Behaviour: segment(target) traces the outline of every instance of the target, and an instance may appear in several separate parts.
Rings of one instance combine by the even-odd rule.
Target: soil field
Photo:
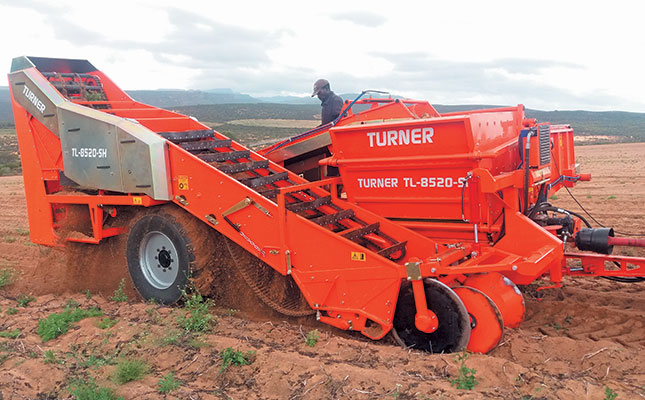
[[[526,319],[520,328],[506,330],[500,345],[488,355],[470,354],[465,362],[466,376],[474,376],[477,382],[472,390],[455,388],[450,382],[460,376],[460,363],[454,354],[432,355],[395,346],[389,338],[378,342],[318,324],[313,318],[287,319],[265,309],[242,286],[230,296],[215,296],[209,330],[195,334],[183,326],[186,307],[165,307],[140,301],[131,285],[123,252],[124,238],[108,239],[102,246],[80,245],[62,249],[47,248],[30,243],[22,178],[0,177],[0,271],[16,271],[11,284],[0,288],[0,399],[71,399],[70,390],[76,390],[77,398],[111,399],[111,394],[127,399],[498,399],[613,399],[645,399],[645,284],[622,284],[599,279],[567,278],[565,288],[548,290],[540,302],[535,298],[535,285],[523,288],[527,309]],[[615,144],[578,147],[577,153],[582,172],[591,172],[593,181],[578,185],[571,192],[600,222],[626,232],[645,233],[645,144]],[[69,331],[45,342],[41,336],[46,327],[43,321],[55,313],[86,312],[96,306],[102,315],[82,319],[66,327],[59,325],[56,332]],[[565,191],[561,191],[551,201],[554,205],[581,211]],[[104,387],[103,397],[82,397],[81,389],[87,389]],[[617,249],[620,254],[645,255],[642,251]],[[126,284],[122,292],[117,289],[122,278]],[[237,361],[240,365],[222,366],[227,361]],[[132,365],[142,366],[140,378]],[[123,360],[132,360],[127,370]]]

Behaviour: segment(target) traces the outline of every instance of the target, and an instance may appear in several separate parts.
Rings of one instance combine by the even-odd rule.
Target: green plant
[[[17,309],[13,307],[9,307],[6,312],[6,314],[10,315],[14,315],[18,313],[18,311]]]
[[[184,292],[185,304],[185,312],[177,318],[178,323],[187,331],[192,332],[203,332],[208,330],[215,321],[209,311],[212,303],[208,300],[204,300],[200,293],[193,293],[189,296]]]
[[[456,360],[460,362],[460,366],[458,370],[458,376],[454,379],[450,380],[451,386],[455,386],[459,389],[472,390],[478,383],[475,376],[476,370],[473,368],[467,368],[465,363],[469,356],[469,353],[465,352],[456,355]]]
[[[28,236],[30,233],[31,232],[27,229],[19,228],[14,231],[20,236]]]
[[[62,360],[59,360],[54,351],[52,350],[46,350],[44,353],[44,363],[47,364],[57,364],[62,362]]]
[[[605,388],[605,396],[604,400],[613,400],[617,398],[618,396],[618,394],[613,390],[609,387],[607,385]]]
[[[611,194],[608,198],[608,200],[616,199],[616,196],[612,195]]]
[[[559,198],[555,195],[553,195],[549,198],[552,200],[556,200]]]
[[[68,309],[76,308],[80,307],[80,303],[79,303],[73,299],[71,299],[71,298],[67,300],[65,304],[65,308]]]
[[[5,237],[4,241],[7,243],[14,243],[17,239],[14,237],[8,236],[6,237]]]
[[[97,326],[101,329],[106,329],[110,328],[115,325],[118,321],[118,319],[112,319],[108,317],[106,317],[97,322]]]
[[[17,275],[16,270],[12,268],[3,268],[1,269],[0,270],[0,288],[2,288],[11,284],[14,282]]]
[[[87,310],[76,308],[66,308],[64,312],[51,314],[45,319],[40,319],[38,323],[38,328],[37,332],[41,337],[44,342],[55,338],[67,332],[71,324],[79,321],[85,318],[95,317],[104,315],[101,310],[94,308]]]
[[[81,380],[77,380],[70,385],[69,390],[76,400],[123,400],[123,397],[117,397],[112,389],[97,386],[95,382],[91,379],[87,381]]]
[[[219,372],[226,370],[230,365],[234,365],[238,366],[243,365],[248,365],[252,363],[256,352],[249,351],[246,354],[240,351],[237,351],[230,347],[223,349],[220,354],[222,361],[222,365]]]
[[[90,290],[88,289],[84,290],[83,293],[84,293],[87,300],[91,299],[92,298],[92,294]]]
[[[564,320],[565,323],[570,324],[573,318],[573,317],[569,315],[570,316],[566,316]]]
[[[148,373],[148,367],[145,361],[137,359],[125,359],[118,363],[114,378],[118,384],[123,384],[132,381],[139,380]]]
[[[310,347],[314,347],[317,343],[320,338],[320,333],[317,329],[315,330],[309,331],[306,338],[305,339],[305,344]]]
[[[17,303],[19,307],[26,307],[30,304],[29,303],[37,301],[36,300],[36,298],[32,296],[28,296],[23,294],[17,298]]]
[[[158,383],[158,392],[166,394],[180,387],[180,382],[175,378],[173,373],[171,372],[161,378]]]
[[[182,335],[183,334],[179,331],[175,330],[176,331],[172,331],[168,332],[160,341],[160,344],[164,346],[173,345],[177,344]]]
[[[113,301],[118,302],[127,302],[128,300],[127,296],[124,291],[125,287],[125,279],[121,279],[117,289],[113,292],[113,296],[109,298]]]
[[[20,331],[19,329],[15,329],[12,331],[0,331],[0,337],[5,338],[16,338],[20,335]]]

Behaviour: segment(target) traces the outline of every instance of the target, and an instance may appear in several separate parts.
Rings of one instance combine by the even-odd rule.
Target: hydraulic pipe
[[[645,239],[632,238],[612,237],[608,237],[608,244],[611,246],[622,246],[641,247],[645,247]]]

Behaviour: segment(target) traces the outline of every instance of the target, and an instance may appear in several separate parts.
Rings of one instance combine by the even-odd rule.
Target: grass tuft
[[[16,276],[17,278],[17,273],[15,269],[11,268],[3,268],[1,269],[0,270],[0,288],[2,288],[10,285],[15,282]]]
[[[242,365],[250,365],[254,360],[255,356],[255,352],[251,351],[247,352],[246,354],[240,351],[237,351],[230,347],[223,349],[220,354],[222,361],[222,365],[220,369],[220,373],[225,370],[231,365],[241,366]]]
[[[180,383],[174,376],[173,372],[171,372],[166,375],[162,377],[158,383],[158,391],[161,393],[166,394],[170,392],[179,388],[180,387]]]
[[[67,307],[64,312],[51,314],[45,319],[40,319],[38,323],[38,328],[37,332],[41,337],[42,341],[46,342],[59,336],[67,332],[71,324],[87,318],[102,316],[103,312],[97,308],[93,308],[86,310],[74,307]]]
[[[14,339],[21,335],[19,334],[21,333],[19,329],[15,329],[12,331],[0,331],[0,337],[3,338],[9,338]]]
[[[101,329],[108,329],[115,325],[118,321],[118,319],[112,319],[108,317],[106,317],[97,322],[97,326]]]
[[[145,361],[137,359],[123,359],[117,366],[115,374],[114,379],[118,384],[123,384],[132,381],[138,380],[144,377],[148,372],[148,367]]]
[[[17,305],[20,307],[26,307],[30,304],[29,303],[37,301],[36,300],[36,298],[32,296],[28,296],[23,294],[17,298]]]
[[[208,300],[204,300],[200,293],[195,293],[188,295],[184,292],[185,302],[185,308],[184,313],[177,318],[177,322],[187,331],[192,332],[204,332],[210,329],[215,322],[214,318],[210,313],[211,302]]]
[[[77,380],[70,385],[69,390],[76,400],[123,400],[123,397],[117,397],[112,389],[98,386],[92,379],[86,380]]]
[[[109,298],[115,302],[127,302],[128,300],[127,296],[124,291],[125,287],[125,279],[122,279],[119,284],[118,288],[113,292],[113,296]]]

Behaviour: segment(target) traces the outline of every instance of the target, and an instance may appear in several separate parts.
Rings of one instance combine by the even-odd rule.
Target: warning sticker
[[[362,252],[351,252],[351,260],[354,261],[366,261],[366,254]]]
[[[189,176],[178,176],[178,189],[181,190],[189,190],[188,177]]]
[[[137,196],[133,197],[132,198],[133,204],[136,205],[141,205],[142,203],[142,198]]]

